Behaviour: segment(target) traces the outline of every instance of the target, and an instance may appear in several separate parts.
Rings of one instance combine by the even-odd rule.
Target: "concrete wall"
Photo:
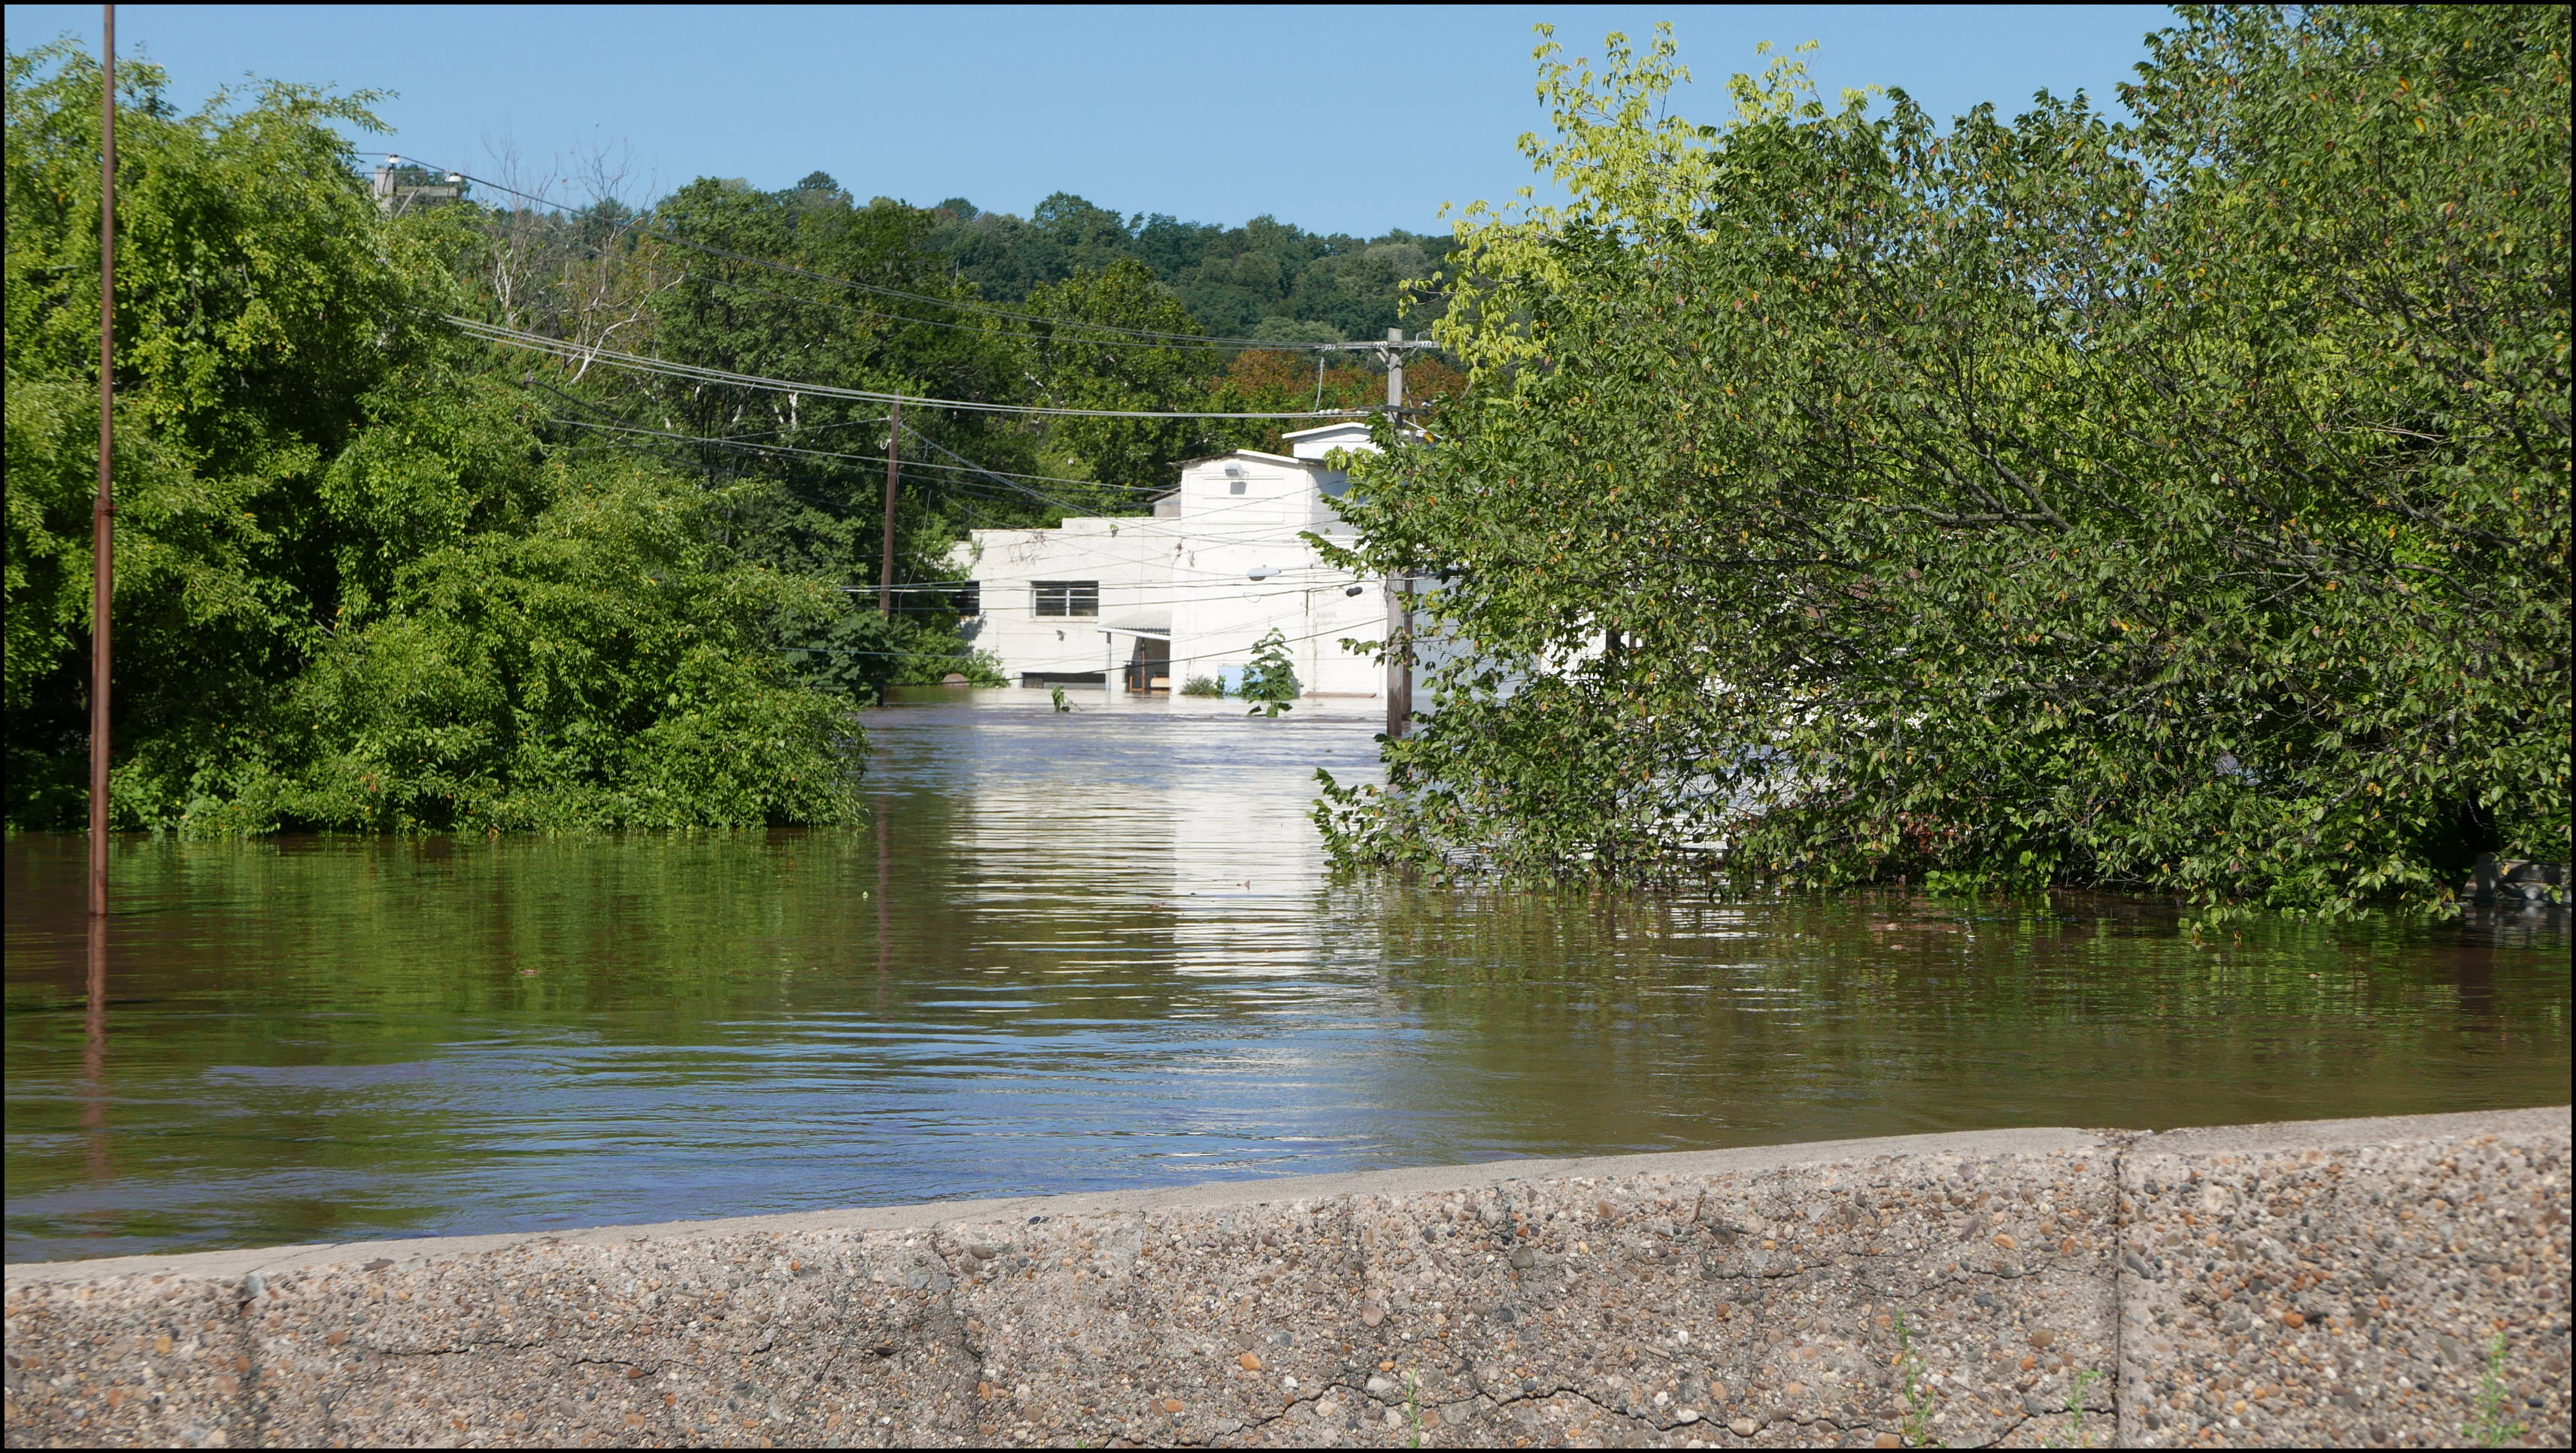
[[[9,1445],[1021,1444],[1110,1442],[1423,1446],[2061,1444],[2407,1443],[2568,1440],[2568,1111],[2561,1109],[2165,1134],[2032,1130],[1398,1172],[522,1236],[328,1246],[11,1267],[6,1281]]]

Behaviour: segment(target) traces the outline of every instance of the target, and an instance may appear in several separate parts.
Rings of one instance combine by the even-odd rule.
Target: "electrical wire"
[[[924,444],[958,462],[958,466],[991,476],[991,471],[987,470],[933,440],[915,431],[906,430],[907,437]],[[1068,510],[1076,508],[1072,503],[1058,500],[1037,491],[1025,491],[1035,497]],[[1179,532],[1168,531],[1153,526],[1139,525],[1141,533],[1162,535],[1179,538]],[[1087,516],[1093,518],[1105,518],[1122,521],[1132,518],[1140,521],[1158,518],[1154,516]],[[1241,506],[1225,506],[1217,510],[1204,512],[1202,518],[1206,514],[1222,513]],[[1243,505],[1247,506],[1257,503],[1270,503],[1266,500],[1260,501],[1246,500]],[[1160,497],[1165,491],[1156,491],[1156,498]]]
[[[1167,529],[1152,523],[1161,516],[1085,515],[1085,505],[1014,482],[1031,479],[1092,487],[1141,491],[1149,487],[1108,485],[1090,481],[989,470],[908,427],[904,436],[950,457],[956,464],[917,459],[897,459],[898,468],[940,470],[982,475],[1021,495],[1071,513],[1073,517],[1111,520],[1117,528],[1134,529],[1139,533],[1176,539],[1190,537],[1191,531]],[[623,423],[614,425],[556,417],[553,422],[605,432],[630,434],[762,454],[782,454],[872,465],[886,463],[886,456],[870,456],[688,435]],[[1256,498],[1199,512],[1198,520],[1240,509],[1275,506],[1275,499]],[[1045,530],[1058,526],[1012,523],[991,528]],[[1273,543],[1258,539],[1229,538],[1226,544]],[[1155,490],[1157,498],[1171,491]]]
[[[686,435],[628,425],[608,425],[557,417],[552,422],[609,432],[656,437],[674,442],[733,448],[758,454],[781,453],[839,461],[850,461],[873,464],[884,462],[882,456],[862,456],[798,449],[787,446],[749,444]],[[1118,516],[1082,515],[1078,504],[997,477],[995,481],[1013,492],[1054,508],[1064,510],[1078,518],[1101,518],[1125,524],[1155,518],[1151,516]],[[1021,530],[1042,531],[1054,527],[1017,521],[1002,521],[970,528],[1003,531]],[[954,466],[916,460],[902,462],[903,467],[938,469],[979,473],[990,473],[970,463]],[[989,516],[956,496],[955,491],[972,488],[951,480],[943,486],[949,492],[945,497],[948,503],[965,506],[969,514]],[[1227,543],[1240,544],[1289,543],[1294,537],[1281,540],[1231,538]],[[839,587],[853,593],[866,594],[880,587]],[[1144,533],[1177,538],[1174,532],[1148,529]],[[911,434],[917,442],[932,443],[917,434]],[[1176,565],[1172,569],[1184,570],[1189,568]],[[1192,572],[1218,575],[1222,572]],[[1085,481],[1065,481],[1072,483],[1089,483]],[[1270,501],[1246,501],[1250,504]]]
[[[1327,351],[1383,346],[1373,344],[1207,343],[1201,344],[1124,339],[1103,339],[1039,335],[884,312],[828,299],[807,297],[733,279],[683,272],[682,279],[696,278],[713,286],[749,291],[785,301],[825,307],[858,316],[912,326],[923,326],[1009,339],[1033,345],[1063,345],[1100,348],[1131,348],[1234,353],[1261,351],[1287,351],[1298,348],[1316,348],[1319,376]],[[1050,324],[1060,328],[1107,326],[1052,318]]]
[[[981,523],[970,522],[970,528],[1000,530],[1050,528],[1045,525],[1001,517],[975,507],[973,497],[998,498],[973,482],[941,481],[938,498],[946,505],[958,507]],[[789,453],[834,460],[847,459],[868,463],[883,462],[866,456],[840,456],[821,451],[809,451],[699,438],[653,430],[619,428],[605,431],[648,435],[680,443],[694,443],[758,454]],[[1009,485],[1011,492],[1045,505],[1079,515],[1081,507],[1020,485]],[[596,446],[560,446],[571,449],[594,448],[642,448],[641,444],[612,442]],[[605,426],[558,418],[554,422],[595,429]],[[904,467],[953,470],[953,466],[913,463]],[[1144,516],[1090,516],[1120,520],[1149,518]]]
[[[445,315],[445,320],[475,338],[571,361],[598,362],[636,372],[796,395],[1000,414],[1076,418],[1266,420],[1366,417],[1374,410],[1271,412],[1154,411],[1085,409],[929,398],[772,378],[677,363],[553,338],[454,315]]]
[[[549,422],[606,432],[648,436],[683,443],[690,443],[767,454],[778,454],[866,464],[884,464],[887,456],[872,456],[756,442],[749,436],[718,438],[690,435],[626,423],[610,424],[554,416]],[[1152,487],[1114,484],[1065,477],[991,470],[969,463],[943,464],[936,461],[897,458],[898,468],[980,473],[999,478],[1061,483],[1096,488],[1142,493]],[[908,428],[905,435],[917,442],[932,442]],[[884,419],[857,422],[884,424]]]
[[[552,422],[574,427],[767,454],[777,453],[868,464],[885,463],[884,456],[866,456],[694,436],[628,424],[605,424],[556,416]],[[899,467],[955,470],[988,475],[1007,488],[1057,508],[1073,509],[1078,507],[989,471],[908,428],[904,434],[960,462],[953,466],[923,460],[898,461]],[[1166,567],[1174,572],[1209,577],[1198,581],[1169,580],[1159,583],[1163,589],[1231,590],[1244,598],[1288,594],[1289,589],[1247,589],[1232,571],[1206,571],[1172,562]],[[1155,516],[1087,516],[1111,521],[1143,534],[1179,539],[1191,537],[1192,531],[1163,529],[1146,523]],[[935,589],[943,585],[983,584],[982,576],[969,580],[909,584],[901,586],[844,586],[835,588],[853,594]],[[1304,531],[1276,537],[1230,537],[1218,542],[1231,546],[1258,545],[1288,546],[1302,542]],[[1273,499],[1251,499],[1198,513],[1194,521],[1244,508],[1276,505]],[[1122,608],[1179,604],[1195,597],[1172,597],[1121,601]],[[1013,523],[988,528],[1040,532],[1059,527]],[[1088,484],[1058,476],[1018,476]],[[1301,595],[1325,587],[1293,587]],[[1330,567],[1295,567],[1300,570]]]
[[[675,442],[730,448],[757,454],[784,454],[869,464],[883,464],[883,456],[862,456],[698,437],[633,426],[613,426],[557,417],[552,422],[602,431],[655,437]],[[1160,529],[1145,523],[1159,517],[1144,515],[1105,515],[1086,513],[1084,505],[993,475],[995,482],[1013,493],[1067,513],[1069,517],[1109,520],[1114,528],[1167,538],[1185,538],[1188,532]],[[946,466],[934,461],[900,460],[899,466],[906,469],[926,469],[975,474],[992,474],[971,462]],[[1006,521],[974,528],[1002,531],[1046,531],[1060,526],[1020,521]],[[1202,516],[1225,513],[1233,509],[1273,503],[1267,500],[1248,500],[1243,503],[1202,512]],[[1278,540],[1229,538],[1225,544],[1282,543]],[[945,481],[941,487],[948,492],[973,488],[955,481]],[[1058,479],[1052,476],[1017,476],[1021,478]],[[916,434],[911,436],[918,442],[930,443]],[[1069,483],[1085,484],[1090,481],[1065,480]],[[955,503],[954,493],[944,496]]]

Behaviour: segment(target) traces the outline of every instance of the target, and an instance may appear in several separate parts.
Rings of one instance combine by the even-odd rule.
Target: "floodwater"
[[[1329,880],[1307,814],[1316,766],[1364,776],[1374,762],[1368,703],[1311,702],[1273,722],[1221,701],[1141,701],[1054,714],[1038,693],[996,690],[870,712],[879,820],[856,829],[569,840],[120,842],[103,1016],[85,1013],[80,839],[26,834],[7,840],[7,1258],[13,1261],[352,1238],[537,1229],[1561,1154],[1672,1149],[2019,1125],[2150,1126],[2544,1105],[2569,1098],[2569,935],[2563,913],[2434,926],[2258,924],[2220,945],[2189,942],[2164,906],[2134,900],[1944,901],[1899,895],[1763,900],[1465,891]]]

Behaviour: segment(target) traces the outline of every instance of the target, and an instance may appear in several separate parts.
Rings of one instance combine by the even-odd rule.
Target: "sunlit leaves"
[[[438,320],[458,303],[450,234],[382,219],[330,124],[373,125],[355,100],[281,85],[183,117],[161,100],[154,67],[120,71],[115,812],[120,826],[177,830],[566,828],[832,820],[852,814],[855,731],[843,700],[791,682],[771,637],[826,608],[819,590],[743,564],[719,546],[714,494],[635,462],[572,464],[547,457],[526,388],[488,377]],[[87,755],[89,489],[96,462],[99,71],[64,44],[9,58],[7,139],[8,819],[14,827],[77,822]]]
[[[1690,128],[1662,105],[1678,65],[1667,44],[1542,73],[1561,130],[1531,153],[1574,193],[1565,207],[1468,214],[1444,341],[1486,379],[1434,439],[1370,469],[1356,510],[1375,565],[1443,576],[1429,609],[1459,662],[1437,671],[1438,713],[1389,755],[1389,794],[1337,796],[1327,819],[1346,857],[1633,877],[1709,862],[1807,881],[2073,882],[2181,889],[2206,900],[2336,910],[2374,899],[2442,900],[2476,850],[2567,856],[2567,55],[2564,11],[2200,11],[2152,41],[2130,129],[2048,96],[2010,123],[1983,109],[1940,129],[1904,98],[1826,108],[1787,64],[1737,85],[1738,115],[1723,129]]]

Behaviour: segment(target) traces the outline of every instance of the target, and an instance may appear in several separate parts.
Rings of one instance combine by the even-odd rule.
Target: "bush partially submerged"
[[[853,815],[858,730],[843,699],[792,678],[776,641],[838,609],[822,588],[743,564],[715,546],[710,493],[638,462],[568,466],[538,443],[520,390],[472,372],[471,357],[437,319],[455,305],[450,275],[426,240],[378,216],[331,125],[374,126],[360,99],[271,85],[251,106],[180,116],[159,99],[157,69],[133,64],[120,106],[118,513],[114,810],[119,825],[187,830],[545,828],[837,821]],[[78,823],[87,755],[89,503],[96,454],[99,70],[67,45],[9,57],[7,89],[7,814],[18,827]]]
[[[1415,737],[1389,744],[1386,791],[1330,788],[1321,817],[1342,860],[1638,879],[1706,863],[1809,883],[2093,884],[2182,891],[2204,902],[2340,912],[2372,900],[2444,902],[2477,851],[2566,861],[2569,846],[2568,11],[2540,6],[2187,11],[2125,94],[2134,127],[2047,95],[2011,123],[1982,108],[1943,132],[1900,92],[1826,108],[1791,64],[1734,84],[1736,119],[1706,130],[1665,115],[1671,45],[1543,71],[1559,134],[1529,148],[1574,200],[1511,220],[1471,209],[1440,338],[1476,372],[1433,440],[1361,467],[1357,568],[1440,577],[1425,626],[1455,653],[1427,676],[1438,709]]]

